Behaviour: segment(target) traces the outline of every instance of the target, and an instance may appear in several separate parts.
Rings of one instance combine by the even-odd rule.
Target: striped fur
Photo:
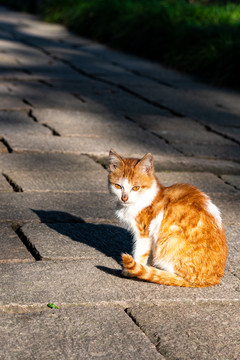
[[[154,173],[153,158],[151,154],[147,154],[141,159],[123,158],[111,150],[110,156],[109,189],[117,198],[119,203],[117,211],[117,215],[133,234],[134,241],[133,256],[126,254],[122,254],[122,261],[124,269],[124,273],[141,279],[160,284],[167,285],[190,287],[204,287],[219,284],[221,278],[224,274],[224,270],[227,257],[227,247],[224,228],[222,222],[219,209],[212,203],[208,196],[195,187],[185,184],[177,184],[164,188],[159,182]]]

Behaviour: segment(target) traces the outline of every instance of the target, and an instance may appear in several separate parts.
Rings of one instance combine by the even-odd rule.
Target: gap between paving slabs
[[[153,134],[157,136],[157,137],[161,137],[160,138],[165,140],[167,144],[169,144],[179,152],[182,153],[181,149],[178,149],[180,148],[174,146],[174,145],[163,137],[158,134],[159,135]],[[53,135],[59,135],[58,132],[57,133],[55,129],[53,129],[46,124],[42,124],[47,127],[51,130],[52,130]],[[114,85],[113,83],[112,85]],[[98,80],[99,82],[99,79]]]
[[[110,84],[112,86],[116,86],[126,92],[131,94],[144,101],[158,107],[159,108],[166,110],[171,114],[175,116],[182,117],[186,116],[179,112],[174,110],[166,106],[162,105],[161,105],[157,102],[153,101],[130,89],[120,84],[117,84],[111,81],[107,80],[86,72],[80,69],[71,63],[71,62],[61,58],[55,55],[53,57],[50,50],[50,52],[42,47],[32,43],[29,39],[23,38],[21,38],[21,40],[31,47],[34,47],[38,49],[47,55],[55,58],[59,60],[68,65],[76,71],[80,73],[82,75],[86,76],[90,78],[93,78],[98,81]],[[206,125],[200,121],[193,119],[193,121],[195,121],[204,125],[206,129],[206,130],[210,131],[214,133],[218,133],[219,135],[229,139],[235,142],[235,139],[232,138],[220,132],[216,132],[211,126]],[[172,144],[166,139],[158,134],[157,136],[163,139],[180,153],[184,154],[183,153],[182,150],[176,147]],[[134,74],[134,72],[127,70],[133,74]],[[158,79],[156,81],[159,83]]]
[[[50,126],[49,125],[49,124],[39,122],[36,116],[34,116],[33,111],[34,110],[30,109],[28,115],[29,117],[33,119],[33,121],[34,121],[43,126],[49,129],[51,132],[53,136],[61,136],[61,134],[56,130]]]
[[[51,55],[51,53],[42,46],[37,45],[32,41],[28,39],[26,39],[26,36],[22,36],[21,39],[29,44],[31,45],[29,46],[35,47],[39,49],[41,49],[41,51],[48,55]],[[95,52],[91,49],[91,53],[95,55],[96,56],[101,57],[102,54],[99,55],[99,51]],[[126,71],[126,67],[127,66],[121,66],[120,64],[116,64],[120,67],[124,67]],[[134,73],[135,72],[131,69],[132,70],[127,69],[129,71],[132,73]],[[159,82],[159,79],[156,79],[154,78],[155,81]],[[105,52],[106,53],[108,54],[108,52],[104,47]],[[111,59],[110,58],[110,63],[114,62]],[[166,84],[167,85],[169,86],[169,84],[167,81]],[[103,47],[101,48],[100,46],[100,49],[104,48]],[[108,60],[108,57],[105,58]],[[141,77],[142,75],[140,71]],[[190,82],[191,84],[191,79]],[[74,47],[73,45],[72,47]],[[16,37],[16,34],[15,35]],[[64,41],[63,42],[64,44]],[[179,74],[178,75],[179,77]]]
[[[12,225],[13,229],[18,236],[22,242],[26,247],[33,257],[34,259],[38,261],[43,259],[41,252],[39,252],[36,246],[32,243],[30,238],[24,233],[23,229],[23,225],[21,225],[17,223],[16,223]],[[6,180],[10,183],[13,188],[15,192],[23,192],[22,188],[18,185],[10,178],[9,179],[8,175],[4,174]],[[79,218],[74,219],[74,224],[76,219],[77,219],[77,221],[82,223],[85,221]],[[66,220],[67,219],[61,219],[60,217],[59,221],[65,220],[64,221],[65,225],[63,225],[63,226],[67,225]],[[49,219],[45,218],[41,220],[49,221],[47,220]],[[68,219],[73,220],[73,216]],[[92,159],[90,160],[94,162]]]
[[[5,178],[9,184],[13,189],[14,192],[23,192],[23,189],[12,179],[5,173],[3,172],[2,174]]]
[[[22,230],[22,228],[21,226],[16,224],[12,224],[12,227],[15,232],[19,238],[22,242],[33,257],[36,261],[38,261],[42,260],[42,257],[38,250],[36,248],[27,237]]]
[[[6,314],[2,316],[2,323],[5,330],[2,335],[3,342],[1,347],[4,354],[10,352],[20,359],[24,353],[24,358],[29,359],[35,358],[37,353],[39,358],[46,358],[53,359],[57,358],[61,360],[68,359],[90,359],[113,359],[120,360],[124,358],[131,360],[139,359],[160,360],[165,360],[156,349],[149,339],[135,324],[123,310],[120,306],[83,306],[72,308],[68,308],[43,312],[36,314],[16,314],[13,316]]]
[[[13,150],[9,144],[3,136],[0,140],[2,144],[3,144],[6,149],[6,152],[11,153],[13,152]]]
[[[24,234],[24,232],[19,224],[13,226],[14,229],[17,234],[27,248],[35,259],[37,260],[41,260],[42,259],[42,255],[41,254],[34,245],[35,244],[32,244],[28,237]],[[22,191],[18,189],[20,188],[18,185],[14,184],[15,191],[17,192]],[[165,173],[162,174],[167,176],[164,177],[168,178],[172,174]],[[83,222],[82,220],[81,222]]]
[[[48,311],[46,305],[39,303],[40,304],[35,303],[33,304],[23,305],[15,304],[11,304],[0,307],[0,311],[4,314],[15,314],[19,313],[20,314],[37,312],[41,312],[43,318],[45,313],[47,317]],[[113,309],[119,307],[128,315],[131,320],[133,320],[134,326],[137,325],[141,333],[155,346],[156,346],[152,340],[141,328],[127,311],[126,304],[120,301],[118,306],[116,301],[114,305],[108,302],[107,307],[108,309],[111,308]],[[80,303],[73,304],[67,303],[59,303],[60,314],[64,311],[70,311],[71,307],[76,309],[72,311],[75,313],[75,317],[78,311],[82,311],[84,305]],[[29,249],[29,242],[20,227],[16,228],[15,226],[15,231]],[[90,305],[93,309],[93,307],[97,305],[91,304],[86,304],[91,312]],[[33,245],[30,250],[32,254],[36,250]],[[36,260],[41,260],[41,258],[37,257],[36,251],[34,255]],[[161,355],[161,351],[156,348],[156,349]],[[145,355],[148,350],[145,347]],[[160,359],[164,359],[164,357],[158,357]],[[158,358],[155,354],[154,358]],[[128,302],[128,307],[130,304]],[[144,338],[141,340],[144,341]],[[136,328],[134,331],[136,332]],[[100,306],[101,302],[99,305]],[[138,352],[139,354],[139,349]]]
[[[49,55],[50,55],[50,53],[44,49],[37,46],[37,48],[41,49],[43,52]],[[182,116],[181,114],[177,113],[174,112],[175,115],[180,116],[178,115]],[[89,77],[90,74],[85,73],[83,74]],[[98,81],[102,81],[102,80],[98,78]],[[111,85],[114,85],[116,84],[113,84],[111,81]],[[78,69],[77,67],[77,71],[81,71]],[[146,101],[149,101],[147,98]],[[33,44],[30,45],[33,46]],[[72,64],[69,65],[72,66]],[[137,96],[139,96],[138,93]],[[156,105],[159,106],[159,104]],[[127,91],[129,90],[128,88]]]
[[[46,310],[46,315],[47,313],[47,307],[42,304],[38,304],[34,304],[24,305],[20,305],[14,304],[7,306],[6,306],[1,310],[5,313],[24,313],[41,312],[43,317],[44,317],[44,313],[41,311]],[[121,307],[123,312],[124,308],[127,314],[139,328],[139,330],[145,334],[145,336],[149,338],[149,339],[160,353],[161,354],[162,352],[163,354],[161,346],[159,349],[159,342],[156,343],[155,338],[155,336],[153,340],[151,332],[149,335],[143,328],[142,329],[141,322],[139,324],[136,320],[132,315],[131,311],[131,307],[136,308],[136,302],[132,303],[132,305],[129,301],[127,305],[123,303],[119,302],[119,307]],[[71,308],[75,308],[73,311],[75,314],[77,317],[76,313],[79,311],[81,312],[83,308],[83,304],[77,303],[76,304],[72,303],[73,304],[65,303],[59,303],[60,308],[60,312],[63,311],[69,311],[66,309]],[[93,306],[94,305],[85,304],[89,309],[89,306]],[[108,308],[112,305],[109,303],[108,305],[106,304]],[[115,308],[117,305],[117,303],[115,303]],[[99,303],[99,307],[100,305],[102,303]],[[129,308],[130,306],[130,310],[129,312]],[[161,310],[161,305],[160,308]]]
[[[24,235],[20,227],[19,227],[16,229],[16,233],[17,232],[19,236],[23,238]],[[40,260],[39,258],[38,260]],[[54,135],[54,134],[53,133],[53,135]],[[37,259],[36,258],[36,260],[37,260]]]
[[[166,111],[175,116],[180,117],[185,117],[185,115],[181,113],[159,103],[160,102],[155,102],[128,88],[120,84],[115,84],[117,83],[102,78],[86,72],[80,69],[74,65],[70,62],[63,59],[55,55],[54,57],[67,64],[75,70],[85,76],[92,78],[92,77],[101,82],[106,82],[112,86],[116,86],[128,93],[130,93],[138,98],[142,100]],[[204,126],[207,131],[217,134],[238,144],[239,146],[240,142],[228,135],[220,131],[215,129],[214,127],[196,119],[191,119],[194,121]],[[148,76],[143,75],[139,72],[135,72],[118,63],[112,62],[109,63],[113,63],[119,67],[124,69],[133,74],[145,78]],[[158,83],[162,83],[157,79],[151,79]],[[170,86],[169,84],[164,82],[163,85],[173,87],[175,86]],[[48,55],[52,56],[51,53],[47,51]],[[101,57],[98,53],[96,56]],[[42,51],[44,49],[39,47]],[[181,152],[179,148],[177,150]]]

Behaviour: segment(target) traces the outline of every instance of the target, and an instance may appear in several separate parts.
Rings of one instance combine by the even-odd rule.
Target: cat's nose
[[[122,194],[121,200],[125,202],[128,200],[128,196],[126,194]]]

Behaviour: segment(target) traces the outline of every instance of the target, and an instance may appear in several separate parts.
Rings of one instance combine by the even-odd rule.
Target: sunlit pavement
[[[158,64],[118,52],[70,33],[63,26],[41,22],[36,17],[0,8],[0,197],[0,247],[1,288],[0,293],[0,355],[1,359],[174,359],[238,359],[240,351],[239,337],[240,315],[240,225],[239,210],[240,188],[240,94],[229,90],[210,87],[188,76],[166,69]],[[154,155],[156,174],[165,186],[178,182],[190,183],[205,191],[220,208],[228,239],[229,253],[225,276],[219,286],[201,289],[189,289],[169,287],[123,278],[121,274],[120,252],[131,252],[131,235],[119,225],[114,215],[115,204],[108,193],[107,180],[107,157],[111,147],[124,156],[142,156],[149,151]],[[48,308],[47,303],[53,303],[58,309]]]

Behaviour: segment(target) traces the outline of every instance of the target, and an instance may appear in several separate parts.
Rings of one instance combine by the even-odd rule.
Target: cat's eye
[[[121,189],[122,187],[118,184],[114,184],[115,188],[117,189]]]
[[[140,188],[140,186],[135,186],[131,189],[134,191],[138,191]]]

